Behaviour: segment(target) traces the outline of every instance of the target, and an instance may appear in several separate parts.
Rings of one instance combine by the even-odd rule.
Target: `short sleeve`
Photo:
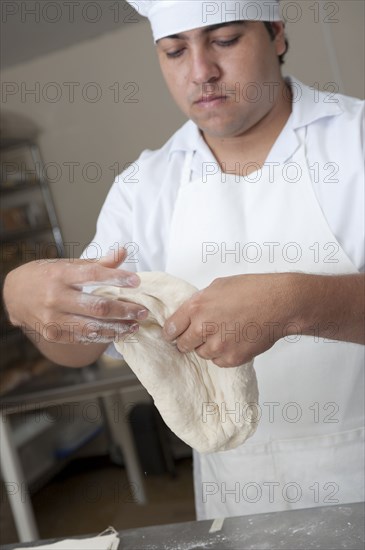
[[[121,245],[127,245],[133,242],[133,207],[135,187],[138,182],[134,175],[137,171],[137,162],[132,164],[116,178],[109,192],[100,212],[97,222],[96,233],[92,241],[85,249],[81,257],[85,259],[93,260],[106,255]],[[128,270],[135,271],[132,264],[128,266]]]
[[[364,143],[363,139],[364,127],[364,112],[365,102],[351,98],[341,97],[342,115],[324,118],[312,124],[308,131],[309,140],[308,147],[309,164],[314,190],[322,210],[331,229],[342,247],[356,268],[361,272],[365,271],[364,199]]]

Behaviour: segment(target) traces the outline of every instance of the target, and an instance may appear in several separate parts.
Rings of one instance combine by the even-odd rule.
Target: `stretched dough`
[[[194,352],[184,354],[178,351],[176,345],[166,342],[161,334],[166,319],[176,311],[180,306],[198,290],[188,283],[165,273],[154,272],[138,273],[142,283],[138,289],[106,287],[96,290],[97,294],[143,305],[151,312],[148,319],[140,324],[139,333],[118,342],[115,346],[152,397],[165,422],[176,435],[199,452],[212,452],[232,449],[240,445],[255,432],[257,425],[258,390],[256,376],[252,362],[235,368],[220,368],[210,361],[201,358]]]

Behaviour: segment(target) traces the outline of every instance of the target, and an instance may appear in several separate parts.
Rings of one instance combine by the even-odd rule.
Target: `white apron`
[[[195,500],[198,519],[205,519],[360,501],[364,501],[364,413],[363,346],[316,337],[315,328],[313,336],[297,336],[279,340],[273,348],[255,359],[260,395],[258,411],[260,422],[256,434],[242,446],[232,451],[207,454],[194,453]],[[298,148],[289,161],[274,168],[270,165],[246,177],[220,173],[190,181],[193,153],[187,155],[172,220],[166,271],[182,278],[200,288],[208,286],[215,278],[243,274],[298,271],[321,274],[347,274],[359,273],[329,228],[313,190],[306,158],[305,129],[298,131]]]

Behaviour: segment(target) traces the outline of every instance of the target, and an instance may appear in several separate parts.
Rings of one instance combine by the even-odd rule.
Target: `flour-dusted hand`
[[[181,352],[195,351],[200,357],[211,360],[220,367],[234,367],[250,361],[255,357],[271,348],[281,337],[294,333],[296,325],[292,322],[293,298],[291,291],[290,274],[275,274],[243,275],[215,279],[210,286],[194,295],[177,310],[167,321],[164,328],[164,337],[170,341],[176,340],[178,348]]]
[[[28,263],[14,270],[7,276],[4,287],[4,299],[11,323],[22,328],[35,344],[48,356],[65,364],[72,366],[81,366],[85,361],[76,357],[75,350],[69,352],[75,358],[75,365],[67,357],[66,346],[96,344],[95,352],[82,350],[81,355],[86,355],[86,363],[99,356],[108,343],[138,330],[138,320],[146,318],[148,311],[135,304],[118,302],[82,292],[85,286],[113,285],[119,287],[137,287],[140,283],[138,275],[117,268],[127,258],[124,249],[118,256],[112,255],[97,261],[60,259],[55,261],[41,260]],[[60,354],[55,351],[60,344],[62,349]]]

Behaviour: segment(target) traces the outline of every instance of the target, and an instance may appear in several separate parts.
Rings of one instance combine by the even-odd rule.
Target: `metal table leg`
[[[140,465],[139,458],[136,451],[133,437],[128,420],[122,392],[119,392],[110,397],[102,397],[104,403],[109,425],[114,440],[121,448],[125,461],[127,474],[135,500],[139,504],[143,505],[147,503],[143,475]]]
[[[0,465],[4,481],[20,542],[26,542],[40,539],[35,520],[25,477],[20,462],[16,447],[14,444],[11,431],[10,421],[6,414],[0,413]]]

